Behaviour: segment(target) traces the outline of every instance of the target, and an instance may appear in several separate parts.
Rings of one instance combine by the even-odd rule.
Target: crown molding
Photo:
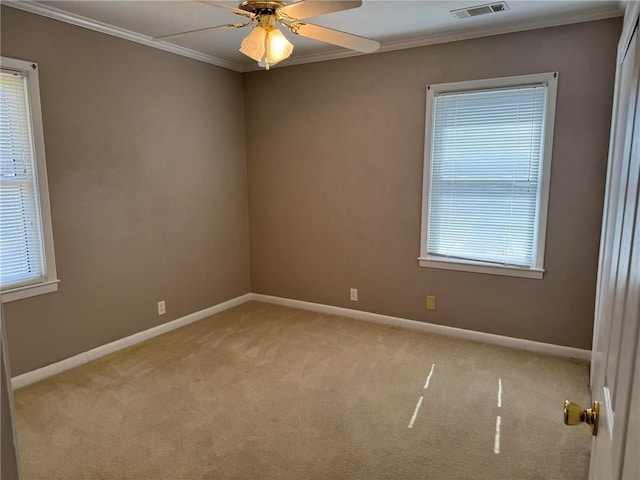
[[[243,71],[242,65],[186,48],[165,42],[155,40],[151,37],[101,22],[79,15],[70,13],[42,3],[36,3],[26,0],[1,0],[3,5],[36,14],[95,31],[120,38],[182,56],[221,67],[239,72]]]
[[[497,27],[468,29],[460,32],[437,33],[396,41],[384,42],[375,53],[379,53],[471,39],[537,29],[592,21],[624,16],[624,3],[613,2],[608,7],[584,13],[551,16]],[[110,25],[78,15],[70,13],[48,5],[27,0],[1,0],[4,5],[117,37],[186,57],[239,72],[246,72],[262,70],[258,65],[247,67],[237,63],[166,42],[153,40],[151,37]],[[367,55],[362,53],[349,50],[341,50],[335,52],[321,53],[290,58],[271,68],[283,68],[290,66]]]
[[[447,32],[437,33],[401,40],[385,42],[381,42],[381,46],[374,54],[392,51],[426,46],[510,33],[599,20],[623,16],[624,8],[618,3],[614,3],[605,8],[583,13],[546,17],[533,20],[517,22],[499,27],[470,29],[459,32]],[[314,54],[301,57],[291,57],[281,64],[276,65],[271,68],[279,68],[296,65],[367,55],[359,52],[344,50],[335,52]],[[245,71],[257,71],[263,69],[256,67],[245,68]]]
[[[502,26],[487,28],[472,29],[459,32],[440,33],[418,37],[413,39],[388,42],[382,45],[379,52],[411,48],[441,43],[446,43],[470,39],[518,32],[578,23],[593,21],[623,16],[623,12],[616,3],[611,6],[589,12],[574,14],[550,16],[537,19],[518,22]]]

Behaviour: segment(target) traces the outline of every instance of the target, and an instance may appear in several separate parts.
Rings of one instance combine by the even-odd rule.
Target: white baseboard
[[[249,293],[194,313],[87,351],[35,370],[13,377],[11,381],[13,390],[23,387],[112,353],[208,317],[251,300],[352,318],[365,321],[459,338],[523,350],[590,361],[592,351],[545,343],[462,329],[345,308],[261,294]]]
[[[485,343],[546,354],[577,359],[587,361],[591,360],[591,351],[582,349],[515,338],[434,324],[345,308],[267,295],[252,293],[251,300],[274,304],[329,314],[343,316],[365,321],[421,331]]]
[[[109,354],[139,343],[189,324],[203,319],[251,300],[251,293],[243,295],[191,314],[132,335],[95,348],[41,368],[13,377],[11,381],[12,389],[20,388],[81,365]]]

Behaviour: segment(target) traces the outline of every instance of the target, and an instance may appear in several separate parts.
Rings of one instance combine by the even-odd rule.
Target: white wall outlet
[[[353,301],[358,301],[358,290],[355,288],[351,288],[350,291],[350,300]]]
[[[158,311],[158,315],[162,315],[166,313],[165,301],[164,300],[157,302]]]

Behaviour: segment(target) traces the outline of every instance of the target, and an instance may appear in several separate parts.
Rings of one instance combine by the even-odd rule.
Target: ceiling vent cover
[[[505,11],[509,9],[508,5],[503,1],[489,4],[481,5],[460,9],[450,11],[453,16],[460,19],[468,18],[486,14],[495,13]]]

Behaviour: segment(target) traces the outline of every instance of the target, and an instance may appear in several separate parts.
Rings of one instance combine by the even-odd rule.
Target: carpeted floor
[[[251,302],[28,387],[16,391],[17,425],[25,479],[320,479],[546,479],[587,479],[591,435],[586,427],[564,427],[561,408],[565,398],[588,405],[588,365],[584,363],[260,303]],[[500,416],[500,438],[497,446],[495,427]]]

